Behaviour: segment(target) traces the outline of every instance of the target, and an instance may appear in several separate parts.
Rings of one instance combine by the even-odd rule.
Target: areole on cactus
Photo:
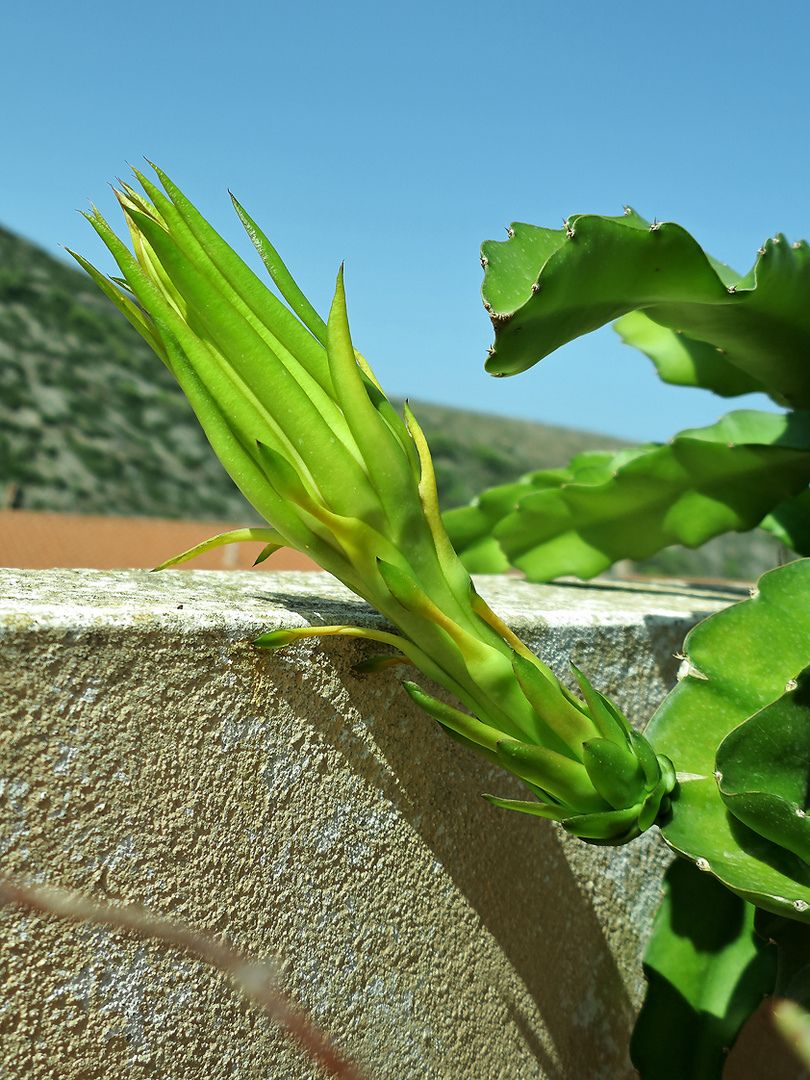
[[[154,169],[164,190],[136,171],[146,198],[126,183],[117,193],[134,247],[131,252],[96,210],[86,215],[115,258],[123,277],[109,280],[80,256],[75,257],[158,353],[180,383],[225,468],[270,527],[224,534],[163,565],[172,565],[215,545],[251,539],[266,543],[261,558],[283,545],[305,552],[381,612],[400,633],[341,626],[278,631],[258,638],[259,647],[278,648],[310,635],[353,634],[399,650],[364,662],[365,671],[399,662],[412,665],[456,696],[463,709],[446,704],[408,680],[403,687],[452,737],[519,777],[536,797],[525,801],[486,796],[496,805],[558,820],[572,833],[594,843],[615,844],[633,839],[667,810],[676,775],[668,757],[657,755],[617,708],[575,672],[585,701],[579,699],[509,630],[479,596],[447,537],[440,514],[430,453],[416,418],[406,404],[403,420],[392,407],[363,357],[354,350],[347,320],[342,268],[327,322],[317,315],[260,229],[234,199],[236,209],[285,303],[265,286],[159,169]]]

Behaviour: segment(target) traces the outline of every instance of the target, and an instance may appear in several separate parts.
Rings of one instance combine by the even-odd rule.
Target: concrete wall
[[[0,857],[3,874],[63,885],[100,899],[141,903],[160,915],[231,940],[252,955],[279,954],[292,995],[373,1078],[434,1080],[623,1080],[633,1075],[625,1046],[642,991],[639,957],[658,897],[664,853],[654,833],[620,850],[589,848],[539,819],[497,810],[479,798],[482,791],[519,796],[521,785],[453,743],[411,704],[391,673],[360,677],[350,669],[370,648],[356,639],[327,639],[268,655],[250,645],[259,630],[309,623],[379,623],[377,615],[324,573],[293,573],[0,571]],[[322,1075],[274,1027],[240,1000],[225,977],[181,953],[97,927],[68,925],[7,909],[0,911],[0,1077],[287,1080]],[[478,585],[491,606],[562,674],[570,657],[642,723],[675,679],[681,638],[695,621],[738,596],[698,590],[614,586],[530,586],[515,579],[482,579]]]

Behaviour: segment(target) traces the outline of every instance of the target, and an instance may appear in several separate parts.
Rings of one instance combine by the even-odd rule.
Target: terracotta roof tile
[[[151,568],[217,534],[246,526],[237,522],[190,522],[165,519],[68,514],[20,510],[0,509],[0,566],[30,569],[73,568],[115,569]],[[252,564],[263,547],[259,542],[224,545],[182,566],[192,569],[254,569]],[[316,564],[307,557],[289,549],[281,549],[261,564],[255,570],[317,570]]]

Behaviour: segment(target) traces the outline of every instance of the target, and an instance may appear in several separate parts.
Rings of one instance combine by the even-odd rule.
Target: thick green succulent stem
[[[672,815],[662,823],[662,834],[671,847],[745,900],[772,914],[810,924],[810,839],[808,785],[810,774],[810,561],[805,558],[771,571],[761,578],[752,598],[717,613],[692,630],[684,643],[684,671],[682,679],[651,720],[647,733],[655,750],[677,762],[680,780],[672,799]]]
[[[598,843],[616,843],[633,837],[665,808],[674,777],[666,759],[659,760],[618,711],[579,677],[586,699],[580,702],[512,633],[477,594],[444,529],[428,445],[409,406],[402,419],[391,406],[365,360],[354,350],[346,309],[342,267],[326,322],[311,308],[270,243],[237,203],[237,212],[289,307],[265,287],[162,172],[155,170],[164,190],[137,173],[147,198],[126,184],[117,194],[133,242],[131,252],[96,210],[87,216],[118,262],[123,280],[106,279],[83,259],[79,261],[167,364],[186,393],[222,463],[271,528],[223,535],[172,562],[211,546],[244,538],[265,540],[265,552],[286,545],[308,554],[383,614],[400,633],[345,627],[323,627],[278,631],[259,638],[258,646],[274,649],[303,638],[347,632],[397,647],[408,661],[452,694],[464,709],[439,700],[413,684],[405,684],[410,695],[454,737],[523,779],[537,799],[530,811],[560,820],[575,834]],[[371,660],[374,670],[400,658]]]

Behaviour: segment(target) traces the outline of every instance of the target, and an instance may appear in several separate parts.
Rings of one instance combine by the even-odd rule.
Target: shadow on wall
[[[486,791],[522,799],[527,791],[513,778],[452,742],[427,716],[415,708],[390,674],[354,675],[349,670],[342,681],[348,698],[340,715],[323,700],[313,711],[313,738],[339,752],[363,784],[372,784],[410,825],[419,841],[430,849],[508,960],[537,1010],[526,1010],[526,1001],[504,995],[505,1007],[548,1080],[618,1080],[635,1075],[626,1053],[636,1013],[589,896],[590,881],[579,880],[570,867],[557,826],[539,818],[498,810],[480,797]],[[290,678],[302,660],[291,653],[256,657],[257,673],[272,700],[282,665]],[[318,649],[343,671],[369,654],[366,646],[356,642],[323,641]],[[376,750],[371,756],[362,749],[366,731],[354,735],[346,717],[361,717]],[[369,681],[378,681],[379,710],[368,714]],[[538,1033],[539,1019],[554,1049],[553,1056]],[[309,693],[318,694],[316,675],[308,681]],[[297,599],[286,595],[282,602],[294,609]],[[435,684],[429,692],[450,700]]]
[[[631,940],[627,967],[614,944],[618,926],[637,923],[643,865],[625,875],[621,855],[570,841],[544,820],[494,809],[480,798],[483,791],[520,797],[519,783],[451,741],[410,700],[390,673],[356,676],[351,665],[368,656],[368,643],[352,639],[309,640],[272,654],[250,644],[262,626],[299,614],[311,622],[380,624],[367,605],[290,580],[234,579],[218,593],[207,580],[169,572],[165,578],[133,575],[64,576],[79,609],[122,610],[109,625],[102,618],[33,626],[14,618],[2,640],[12,676],[0,692],[9,737],[0,744],[0,764],[8,779],[0,835],[6,873],[22,878],[33,873],[89,896],[139,904],[210,933],[227,935],[245,954],[283,956],[286,982],[294,999],[373,1075],[456,1080],[473,1075],[559,1080],[631,1080],[627,1049],[637,995],[638,940]],[[0,963],[13,965],[6,1001],[21,1013],[14,1044],[30,1048],[42,1031],[51,1059],[46,1074],[104,1063],[123,1076],[134,1053],[149,1052],[156,1072],[179,1078],[230,1055],[247,1076],[271,1063],[275,1076],[304,1076],[282,1037],[241,1006],[229,987],[189,961],[94,930],[38,928],[36,947],[17,947],[24,928],[0,913],[8,932],[0,943]],[[591,632],[590,621],[558,636],[559,649],[571,651]]]

